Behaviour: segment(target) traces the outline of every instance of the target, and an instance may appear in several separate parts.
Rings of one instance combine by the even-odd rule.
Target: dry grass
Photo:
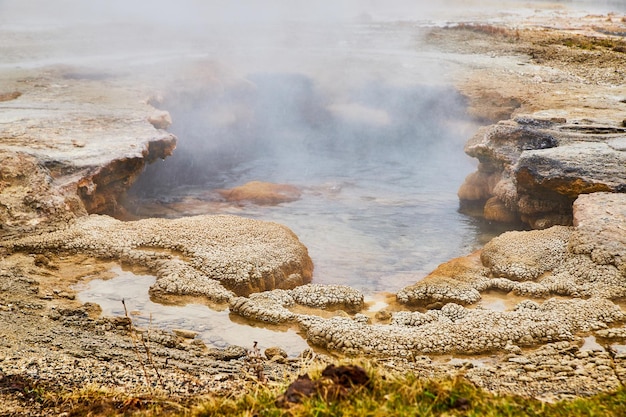
[[[626,416],[626,390],[622,388],[618,392],[598,395],[594,397],[552,404],[543,403],[537,400],[508,395],[498,396],[479,389],[463,378],[440,380],[422,380],[411,374],[402,376],[382,374],[370,369],[373,385],[371,389],[361,388],[348,397],[340,401],[328,402],[316,396],[289,409],[278,408],[275,404],[276,392],[269,389],[251,392],[236,398],[213,398],[204,402],[195,408],[192,415],[201,417],[216,416],[304,416],[425,416],[477,416],[485,417],[518,416]]]
[[[622,53],[626,52],[626,43],[622,40],[612,38],[581,36],[572,36],[570,37],[566,37],[560,40],[560,43],[564,46],[572,48],[577,48],[590,51],[597,50],[605,50],[607,49]]]
[[[458,30],[462,30],[490,36],[494,37],[518,39],[519,37],[519,32],[515,30],[509,28],[497,26],[489,24],[465,23],[460,23],[449,27],[449,29]]]
[[[246,392],[232,393],[228,396],[214,396],[178,398],[170,396],[164,392],[156,392],[148,396],[138,396],[127,393],[90,387],[71,392],[55,393],[42,388],[37,395],[43,409],[56,413],[65,413],[67,417],[90,416],[191,416],[195,417],[232,416],[373,416],[479,416],[483,417],[518,416],[626,416],[626,390],[623,386],[615,392],[551,404],[518,396],[493,394],[478,388],[464,378],[437,380],[423,380],[412,374],[390,374],[370,365],[365,365],[366,370],[371,378],[371,385],[357,387],[347,396],[330,400],[314,396],[288,408],[280,408],[275,402],[291,381],[263,384],[251,384]],[[319,377],[320,368],[309,372],[313,378]],[[29,385],[29,389],[38,389]]]

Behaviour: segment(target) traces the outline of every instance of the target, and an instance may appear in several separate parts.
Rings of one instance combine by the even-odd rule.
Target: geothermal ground
[[[200,216],[178,219],[117,220],[129,216],[120,199],[147,163],[171,154],[177,140],[165,130],[171,121],[157,93],[169,84],[156,76],[138,81],[131,76],[115,76],[71,66],[2,69],[0,97],[0,251],[0,405],[9,413],[56,414],[62,410],[44,409],[21,389],[36,383],[54,389],[75,389],[90,384],[141,393],[157,387],[178,396],[239,391],[259,379],[259,362],[266,379],[292,378],[314,361],[332,362],[344,356],[368,358],[395,372],[413,371],[423,376],[463,375],[478,386],[497,392],[510,392],[548,400],[612,390],[626,382],[626,313],[621,302],[626,292],[626,100],[623,81],[626,77],[626,17],[619,15],[572,16],[560,11],[497,24],[479,21],[429,29],[427,47],[447,55],[458,88],[469,100],[470,113],[485,125],[466,145],[466,152],[479,160],[478,170],[459,186],[461,204],[493,221],[522,221],[537,230],[509,232],[493,239],[480,251],[442,264],[426,278],[391,295],[385,310],[368,311],[361,293],[351,287],[310,284],[314,270],[306,248],[290,230],[278,224],[225,216]],[[173,332],[135,326],[134,310],[120,317],[101,317],[99,305],[77,301],[76,284],[110,276],[110,270],[118,265],[157,276],[150,295],[166,301],[199,300],[229,311],[235,319],[298,330],[315,349],[290,358],[276,345],[261,360],[248,353],[254,344],[212,349],[183,328]],[[207,89],[231,80],[203,62],[181,75],[183,80],[205,77]],[[494,300],[504,305],[503,309],[489,309]]]

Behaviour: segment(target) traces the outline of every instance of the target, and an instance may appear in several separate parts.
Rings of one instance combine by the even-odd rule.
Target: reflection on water
[[[124,316],[123,298],[134,323],[139,327],[148,328],[193,330],[199,333],[197,337],[204,341],[209,346],[221,348],[231,345],[236,345],[250,348],[255,340],[262,349],[272,346],[279,346],[286,350],[290,356],[296,356],[310,346],[292,329],[286,329],[275,326],[266,328],[256,327],[254,323],[238,323],[230,319],[228,309],[217,311],[205,305],[193,304],[182,306],[162,305],[151,301],[148,294],[149,288],[155,281],[154,276],[138,275],[117,267],[111,270],[117,277],[107,280],[92,280],[79,289],[78,296],[81,302],[92,302],[101,305],[103,316]]]

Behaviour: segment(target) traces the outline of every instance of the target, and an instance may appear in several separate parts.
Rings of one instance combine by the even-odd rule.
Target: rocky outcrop
[[[482,128],[467,144],[465,150],[467,154],[478,159],[480,164],[477,172],[469,176],[461,187],[458,194],[462,204],[483,204],[485,219],[496,221],[511,221],[519,219],[538,229],[545,228],[558,224],[567,225],[572,223],[572,204],[578,195],[602,191],[615,192],[626,192],[626,153],[624,149],[624,137],[626,131],[623,127],[599,124],[584,120],[568,122],[560,118],[541,119],[528,116]]]
[[[142,151],[140,156],[130,156],[112,160],[106,165],[89,169],[77,184],[78,193],[88,213],[101,214],[108,214],[116,216],[124,216],[124,210],[118,201],[130,187],[138,176],[143,170],[146,164],[169,156],[174,151],[176,140],[172,134],[166,138],[148,142]]]
[[[522,221],[536,229],[572,224],[572,204],[578,195],[596,192],[624,192],[626,159],[624,155],[626,131],[623,121],[625,99],[617,92],[623,89],[624,75],[622,69],[626,61],[623,38],[615,36],[616,31],[600,29],[606,25],[612,25],[610,18],[591,14],[579,19],[566,19],[566,24],[554,26],[551,15],[540,30],[514,30],[505,26],[457,25],[444,30],[435,30],[430,40],[447,39],[445,44],[437,44],[448,50],[464,53],[487,53],[495,59],[470,75],[459,74],[459,88],[468,97],[471,113],[480,119],[494,124],[482,128],[467,144],[465,152],[479,160],[478,170],[469,176],[459,190],[460,203],[473,213],[479,208],[487,220],[498,222]],[[517,101],[518,107],[501,106],[508,111],[493,113],[494,97],[500,97],[503,104],[508,99]],[[502,66],[492,65],[496,60]]]
[[[109,88],[107,82],[99,77],[74,77],[66,66],[32,71],[23,70],[15,74],[3,72],[3,88],[14,89],[16,93],[4,94],[0,104],[0,155],[2,169],[0,173],[2,209],[0,209],[0,234],[7,235],[34,230],[45,230],[76,216],[92,213],[120,214],[117,200],[130,186],[147,163],[172,154],[177,138],[163,130],[155,128],[154,108],[147,104],[139,89]],[[159,121],[168,117],[161,114]],[[157,127],[166,127],[163,122]]]
[[[23,152],[12,152],[0,149],[0,236],[8,237],[19,234],[25,230],[44,229],[45,225],[52,228],[67,221],[80,214],[87,214],[77,194],[67,193],[53,186],[53,179],[49,170],[44,167],[36,157]]]

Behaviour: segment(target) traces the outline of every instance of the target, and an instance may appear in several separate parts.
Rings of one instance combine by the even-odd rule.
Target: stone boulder
[[[227,202],[242,203],[250,203],[260,205],[276,205],[281,203],[295,201],[299,199],[301,195],[300,190],[295,186],[287,184],[279,184],[257,181],[252,181],[232,189],[218,190],[218,192]]]
[[[462,204],[483,204],[485,218],[492,221],[509,222],[513,220],[521,220],[538,229],[547,228],[554,225],[570,225],[572,221],[572,202],[581,194],[605,191],[610,192],[626,192],[626,130],[622,127],[596,123],[586,120],[568,122],[559,118],[536,118],[529,116],[521,116],[513,120],[505,121],[480,129],[465,147],[466,153],[478,159],[480,163],[477,172],[467,177],[458,194]]]

